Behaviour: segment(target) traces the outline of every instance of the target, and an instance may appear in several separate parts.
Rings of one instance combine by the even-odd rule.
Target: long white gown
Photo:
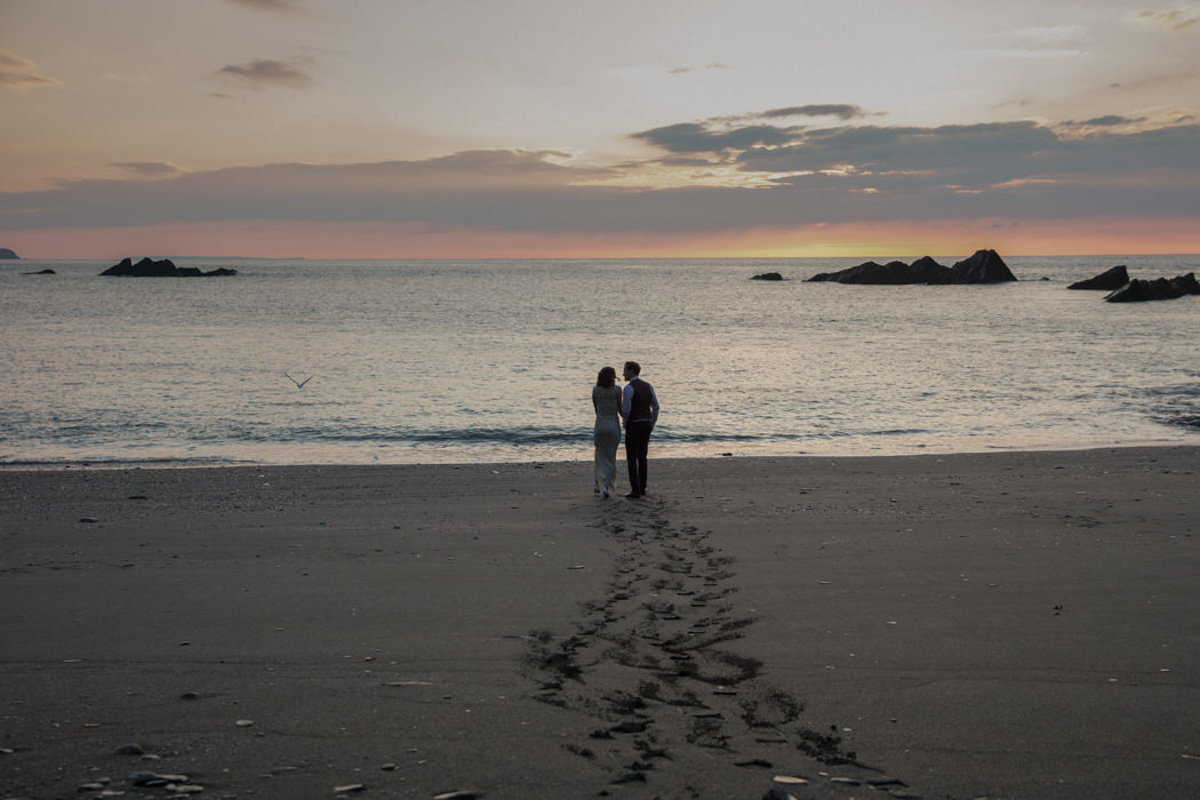
[[[616,467],[616,456],[621,438],[621,428],[619,412],[623,390],[619,386],[607,387],[594,386],[592,392],[596,413],[594,429],[595,453],[595,490],[607,496],[615,492],[614,484]]]

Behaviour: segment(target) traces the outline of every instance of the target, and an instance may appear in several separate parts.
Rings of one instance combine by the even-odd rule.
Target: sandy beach
[[[1200,448],[1173,447],[912,457],[653,460],[648,498],[603,500],[591,494],[591,463],[357,467],[0,471],[0,798],[130,797],[287,798],[747,798],[933,798],[1009,800],[1189,798],[1200,791]]]

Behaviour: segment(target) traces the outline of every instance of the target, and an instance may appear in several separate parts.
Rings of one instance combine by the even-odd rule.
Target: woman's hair
[[[606,388],[614,386],[616,381],[615,367],[607,366],[600,370],[597,379],[597,386]]]

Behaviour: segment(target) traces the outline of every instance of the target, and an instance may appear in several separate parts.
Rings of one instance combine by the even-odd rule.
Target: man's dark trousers
[[[649,420],[640,420],[627,422],[625,433],[625,444],[631,492],[640,495],[645,493],[647,484],[647,454],[649,441],[653,425]]]

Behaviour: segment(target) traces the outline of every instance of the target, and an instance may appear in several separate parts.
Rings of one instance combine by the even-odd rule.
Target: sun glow
[[[146,255],[167,256],[344,259],[448,258],[823,257],[903,258],[928,254],[969,253],[981,248],[996,249],[1004,255],[1163,254],[1200,252],[1200,217],[1164,219],[1093,218],[1076,220],[1010,220],[992,219],[929,223],[916,221],[800,225],[785,229],[760,228],[691,234],[560,234],[375,223],[299,223],[272,221],[15,232],[5,238],[6,244],[27,259],[116,259]]]

